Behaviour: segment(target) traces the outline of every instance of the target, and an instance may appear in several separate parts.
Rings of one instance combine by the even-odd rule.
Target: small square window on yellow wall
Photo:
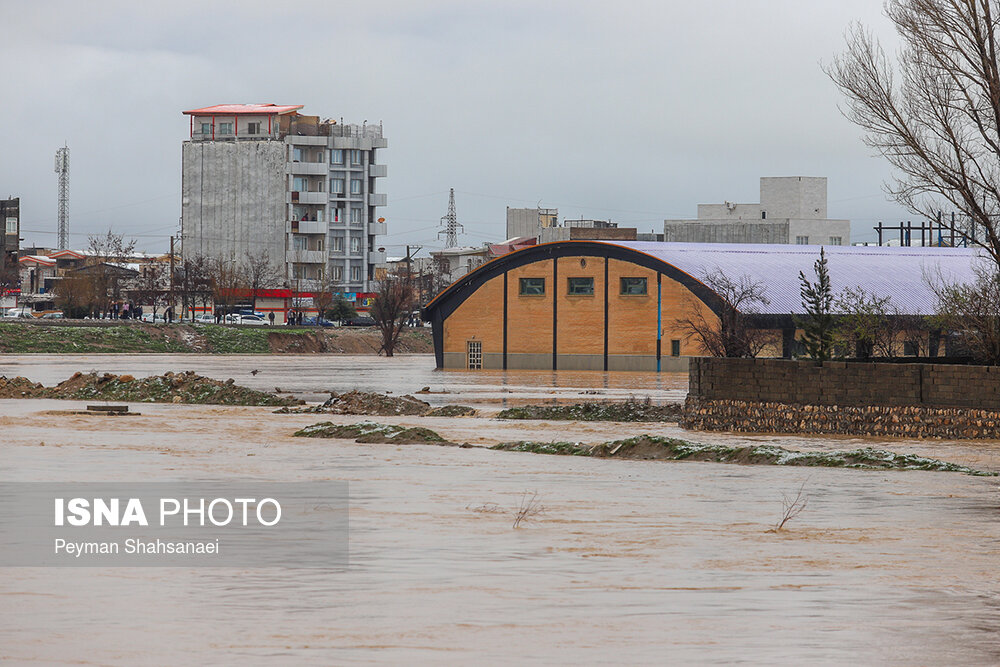
[[[591,277],[570,277],[568,280],[568,295],[591,296],[594,294],[594,279]]]
[[[539,296],[545,294],[545,278],[519,278],[519,294],[525,296]]]
[[[620,293],[623,295],[647,295],[647,278],[643,277],[621,277],[620,282],[621,288]]]

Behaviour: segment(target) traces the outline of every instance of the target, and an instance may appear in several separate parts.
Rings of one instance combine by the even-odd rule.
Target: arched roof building
[[[716,270],[733,279],[747,278],[762,285],[769,304],[756,317],[761,326],[781,330],[787,343],[795,329],[793,315],[804,313],[799,292],[799,271],[812,279],[814,262],[820,257],[820,246],[579,241],[563,241],[525,248],[493,260],[452,284],[425,307],[424,318],[432,323],[437,367],[441,368],[623,370],[682,370],[687,364],[681,357],[702,354],[697,341],[686,339],[676,323],[699,309],[709,319],[730,306],[701,279]],[[859,286],[869,295],[891,298],[892,305],[909,314],[933,314],[936,301],[929,280],[972,281],[978,251],[961,248],[902,248],[831,246],[825,248],[834,293]]]

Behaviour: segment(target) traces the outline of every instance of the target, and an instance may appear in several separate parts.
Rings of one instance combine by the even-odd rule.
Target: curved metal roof
[[[425,310],[445,318],[484,282],[514,267],[559,256],[570,256],[576,254],[610,256],[638,263],[662,272],[685,285],[717,313],[721,305],[719,297],[701,282],[706,274],[718,270],[735,280],[744,276],[764,284],[769,305],[761,308],[762,314],[786,315],[805,313],[801,303],[799,271],[814,281],[814,264],[820,255],[820,246],[755,244],[719,244],[581,240],[552,242],[522,249],[493,260],[458,280],[429,303]],[[834,294],[848,288],[861,288],[870,295],[890,298],[893,306],[906,313],[927,315],[935,312],[936,299],[928,281],[938,275],[948,282],[975,280],[974,266],[981,253],[977,249],[917,247],[824,246]]]
[[[909,314],[934,314],[936,301],[928,280],[939,276],[950,282],[975,280],[974,266],[981,251],[969,248],[843,246],[824,246],[833,290],[836,295],[846,288],[862,288],[866,293],[880,297],[890,297],[894,306]],[[698,279],[717,269],[731,278],[746,276],[765,285],[765,292],[770,304],[761,310],[774,314],[805,313],[801,303],[799,271],[811,280],[815,279],[814,264],[820,257],[820,245],[722,244],[638,242],[616,242],[613,244],[652,256]]]

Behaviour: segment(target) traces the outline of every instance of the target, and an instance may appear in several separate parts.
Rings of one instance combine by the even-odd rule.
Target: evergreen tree
[[[832,309],[834,298],[829,277],[827,261],[824,250],[821,246],[820,259],[813,264],[816,277],[815,282],[810,282],[801,270],[799,276],[801,285],[800,292],[803,306],[807,313],[806,317],[799,319],[799,325],[803,331],[802,343],[809,357],[817,361],[826,361],[832,358],[834,350],[834,337],[835,323]]]

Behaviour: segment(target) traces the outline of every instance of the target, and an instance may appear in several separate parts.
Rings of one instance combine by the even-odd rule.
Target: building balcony
[[[385,193],[370,193],[368,199],[368,205],[373,206],[385,206],[387,202],[387,197]]]
[[[289,164],[289,172],[296,175],[327,175],[329,172],[329,166],[324,162],[293,162]]]
[[[327,230],[327,223],[320,221],[290,221],[290,228],[293,233],[308,234],[325,234]]]
[[[294,145],[319,146],[326,146],[328,142],[328,138],[325,136],[314,136],[296,135],[288,134],[285,138],[287,143]]]
[[[308,192],[292,191],[290,199],[292,203],[325,205],[329,202],[329,195],[325,192]]]
[[[369,164],[369,177],[385,177],[387,174],[387,168],[385,164]]]
[[[388,235],[387,223],[373,222],[369,224],[369,228],[368,232],[370,235],[383,236]]]
[[[325,264],[327,259],[327,252],[318,250],[288,250],[286,253],[286,262],[298,264]]]
[[[368,262],[372,264],[382,264],[386,263],[387,259],[387,253],[384,251],[375,250],[368,253]]]

